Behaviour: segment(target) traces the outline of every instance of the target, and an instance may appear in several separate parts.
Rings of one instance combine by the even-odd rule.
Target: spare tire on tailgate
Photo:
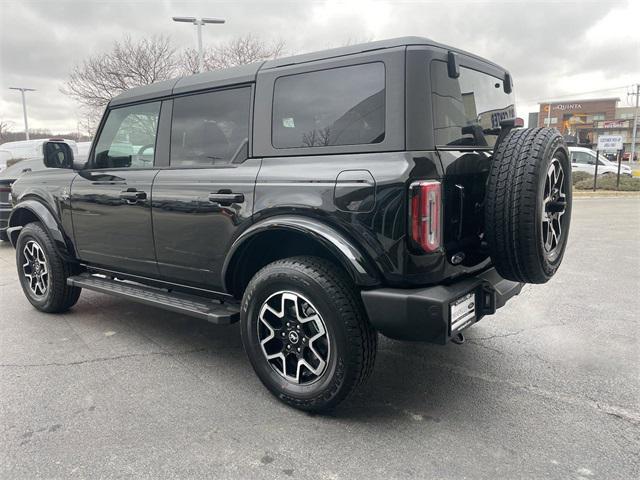
[[[545,283],[555,274],[562,260],[566,245],[570,222],[572,198],[571,167],[567,148],[561,135],[557,130],[549,128],[512,129],[497,146],[494,152],[487,185],[485,207],[485,235],[491,258],[499,274],[509,280],[531,283]]]

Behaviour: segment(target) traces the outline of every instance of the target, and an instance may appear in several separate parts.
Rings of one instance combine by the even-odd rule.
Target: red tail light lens
[[[11,193],[11,187],[1,186],[0,187],[0,193]]]
[[[426,252],[434,252],[440,248],[441,244],[441,183],[433,180],[413,182],[410,187],[411,211],[410,215],[411,223],[411,237],[415,245]]]

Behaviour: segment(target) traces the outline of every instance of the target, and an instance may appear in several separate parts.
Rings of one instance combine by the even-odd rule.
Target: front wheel
[[[22,288],[29,302],[39,310],[50,313],[56,313],[65,311],[75,304],[82,289],[66,285],[67,278],[75,273],[76,267],[62,258],[57,251],[53,242],[46,231],[39,222],[35,222],[27,225],[22,229],[16,243],[16,260],[18,274]]]
[[[325,260],[313,257],[295,257],[274,262],[266,266],[253,277],[244,294],[241,311],[241,329],[243,344],[255,371],[262,382],[279,399],[296,408],[309,411],[320,411],[330,409],[342,401],[371,374],[374,362],[378,336],[368,322],[358,294],[352,284],[336,266]]]

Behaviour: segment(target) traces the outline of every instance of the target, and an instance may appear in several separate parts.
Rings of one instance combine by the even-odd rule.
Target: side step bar
[[[177,293],[124,281],[114,280],[85,273],[67,278],[67,285],[74,286],[112,295],[194,317],[206,320],[215,324],[230,324],[239,320],[239,305],[223,303],[219,301],[181,293]]]

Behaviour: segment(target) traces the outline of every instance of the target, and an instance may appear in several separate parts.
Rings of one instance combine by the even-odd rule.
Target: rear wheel
[[[554,275],[561,263],[567,242],[571,213],[572,196],[571,187],[571,167],[564,140],[557,130],[548,128],[512,130],[497,147],[493,157],[486,193],[485,218],[485,235],[493,263],[501,276],[509,280],[531,283],[545,283]]]
[[[328,261],[313,257],[295,257],[271,263],[258,272],[249,283],[243,298],[241,312],[241,328],[243,344],[256,373],[268,389],[283,402],[300,409],[311,411],[326,410],[336,406],[370,375],[374,362],[378,337],[366,319],[365,313],[355,289],[339,269]]]
[[[81,292],[80,288],[68,286],[66,282],[67,278],[75,273],[77,267],[61,258],[48,234],[39,222],[35,222],[27,225],[22,229],[16,243],[16,258],[18,274],[22,288],[27,298],[33,306],[42,311],[52,313],[62,312],[68,309],[76,303]]]

